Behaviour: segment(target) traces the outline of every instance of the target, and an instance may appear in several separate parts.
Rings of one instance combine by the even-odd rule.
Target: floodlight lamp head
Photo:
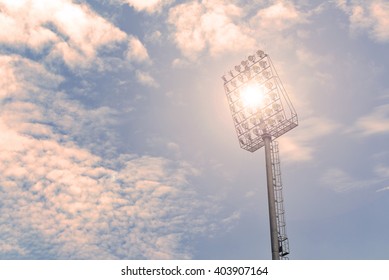
[[[242,89],[240,94],[241,100],[242,98],[243,105],[245,108],[254,109],[258,109],[262,107],[263,106],[264,96],[264,90],[262,86],[260,84],[256,83],[252,83],[245,85]]]
[[[264,121],[262,119],[259,123],[258,127],[262,130],[265,130],[266,129],[266,125]]]
[[[281,82],[269,56],[259,49],[255,54],[250,56],[237,65],[229,73],[231,74],[225,79],[223,78],[225,90],[230,107],[239,142],[242,148],[252,152],[264,146],[264,139],[268,137],[275,139],[284,134],[298,125],[297,115],[293,107]]]
[[[264,51],[260,50],[259,50],[255,53],[261,58],[263,58],[265,55]]]

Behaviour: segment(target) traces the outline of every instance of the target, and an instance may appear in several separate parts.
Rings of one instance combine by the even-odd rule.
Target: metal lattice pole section
[[[271,143],[271,154],[273,177],[273,181],[275,200],[275,206],[278,236],[279,254],[280,259],[289,259],[286,257],[289,253],[289,241],[286,232],[285,212],[283,202],[284,201],[283,196],[283,189],[281,177],[281,170],[279,154],[278,143],[276,140]]]

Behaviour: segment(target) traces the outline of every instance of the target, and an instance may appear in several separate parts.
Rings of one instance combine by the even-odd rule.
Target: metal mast
[[[269,212],[270,234],[271,238],[272,260],[279,260],[279,251],[278,228],[276,207],[275,200],[276,202],[275,193],[275,188],[274,175],[275,175],[273,167],[271,148],[272,144],[271,140],[271,136],[268,134],[264,134],[263,137],[265,144],[265,157],[267,177],[267,181],[268,203]]]
[[[289,252],[289,243],[286,235],[281,176],[278,145],[274,140],[298,125],[297,115],[269,56],[259,49],[255,54],[248,57],[222,77],[224,84],[225,91],[232,115],[240,146],[247,151],[254,152],[264,146],[265,152],[270,229],[272,256],[273,260],[285,259]]]
[[[275,208],[277,228],[278,239],[279,257],[281,259],[288,259],[286,257],[289,253],[289,241],[286,232],[285,212],[283,202],[284,201],[282,189],[283,189],[281,177],[281,170],[279,154],[278,143],[277,141],[273,141],[270,148],[271,150],[271,154],[273,177],[273,182],[275,198]]]

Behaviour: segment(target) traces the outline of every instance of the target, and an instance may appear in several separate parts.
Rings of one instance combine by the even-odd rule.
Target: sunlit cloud
[[[15,48],[23,49],[25,47],[29,48],[35,52],[42,52],[45,48],[50,50],[46,58],[51,59],[61,58],[68,66],[73,68],[77,66],[86,67],[90,66],[100,49],[122,41],[126,39],[126,34],[90,9],[89,5],[83,4],[75,4],[69,0],[50,1],[50,0],[35,1],[31,0],[11,1],[2,0],[0,3],[1,10],[0,17],[0,23],[2,27],[0,31],[0,43]]]
[[[350,27],[353,32],[360,30],[367,30],[372,37],[378,41],[385,42],[389,40],[389,2],[381,0],[367,1],[361,1],[355,0],[350,3],[346,3],[346,1],[338,0],[338,5],[349,17]]]
[[[389,133],[389,106],[387,103],[386,105],[382,105],[375,108],[372,113],[369,114],[358,119],[355,124],[352,128],[348,130],[348,132],[355,133],[365,136],[384,134]]]
[[[132,61],[139,62],[137,63],[144,62],[150,62],[150,58],[148,52],[146,48],[139,39],[133,36],[130,36],[129,41],[129,47],[127,53],[127,58]]]
[[[192,64],[191,63],[189,60],[178,58],[177,58],[172,61],[172,67],[175,68],[183,68],[187,67]]]
[[[208,219],[199,214],[205,203],[197,198],[195,192],[187,187],[189,177],[198,175],[196,169],[186,162],[156,157],[118,153],[114,146],[114,134],[109,127],[114,121],[113,110],[107,107],[87,108],[78,101],[69,97],[69,92],[58,89],[66,79],[54,65],[47,66],[48,61],[58,55],[70,67],[89,65],[93,59],[99,59],[99,48],[125,39],[125,34],[95,14],[85,5],[76,5],[69,1],[45,2],[34,1],[8,2],[2,1],[2,17],[8,19],[13,33],[1,34],[2,45],[28,47],[39,53],[49,44],[49,55],[41,63],[17,54],[0,55],[0,95],[2,108],[0,115],[2,158],[0,165],[0,213],[0,258],[91,259],[130,259],[152,259],[191,258],[190,248],[179,245],[192,234],[207,231],[204,222]],[[146,48],[133,37],[131,51],[144,61],[149,59]],[[154,87],[158,85],[148,72],[137,71],[136,75],[141,83]],[[36,27],[42,37],[22,32],[20,24],[24,24],[27,31]],[[63,22],[68,12],[73,20],[69,22]],[[24,15],[22,23],[11,20]],[[44,37],[47,30],[54,30],[49,37]],[[48,13],[39,5],[47,4]],[[41,17],[33,18],[38,12],[43,13]],[[194,222],[187,228],[187,220]],[[50,21],[55,25],[45,26]],[[73,25],[78,22],[78,29]]]
[[[256,27],[260,30],[265,30],[269,31],[271,30],[279,32],[283,30],[288,29],[293,25],[306,22],[306,15],[298,11],[298,10],[291,1],[276,1],[275,3],[268,7],[262,9],[257,12],[256,16],[251,19],[252,23],[256,23]]]
[[[263,3],[242,3],[238,1],[229,1],[219,0],[217,1],[190,1],[170,8],[168,22],[173,27],[172,36],[177,46],[185,57],[193,60],[203,53],[207,53],[213,56],[217,56],[227,53],[250,51],[254,50],[260,46],[266,45],[266,41],[272,38],[271,41],[283,41],[288,40],[281,34],[299,24],[308,24],[308,18],[313,14],[301,12],[293,2],[289,1],[273,1],[266,5]]]
[[[23,138],[24,147],[18,151],[4,151],[4,163],[0,166],[1,172],[2,194],[1,225],[14,224],[16,229],[8,228],[0,232],[2,239],[20,249],[7,257],[26,258],[106,259],[119,258],[156,259],[189,258],[191,254],[184,248],[179,248],[179,243],[193,231],[203,228],[202,221],[194,217],[189,218],[190,212],[199,207],[193,193],[179,186],[186,175],[186,171],[175,168],[173,163],[160,158],[139,158],[133,157],[114,162],[123,166],[115,170],[105,167],[102,159],[76,147],[66,147],[49,140],[41,141]],[[184,227],[187,219],[197,220],[192,229]],[[20,164],[20,168],[8,168],[14,164]],[[50,248],[42,247],[42,242]]]
[[[310,161],[314,159],[314,148],[305,144],[298,140],[288,136],[289,135],[285,135],[279,141],[282,146],[281,154],[282,156],[282,161],[289,162],[301,162]]]
[[[156,157],[122,154],[114,158],[104,158],[91,152],[90,142],[99,143],[101,132],[97,135],[93,132],[97,127],[90,124],[100,119],[110,120],[109,111],[102,109],[87,109],[76,101],[67,100],[66,93],[56,91],[63,77],[49,73],[42,64],[18,56],[3,56],[1,70],[7,75],[0,78],[0,84],[6,85],[7,94],[3,94],[0,118],[2,157],[0,164],[1,206],[0,225],[0,229],[2,258],[111,259],[122,258],[153,259],[190,258],[190,249],[178,245],[192,233],[205,231],[204,217],[196,216],[203,204],[196,196],[195,192],[187,188],[188,177],[196,175],[197,171],[187,163]],[[108,131],[108,124],[101,123],[97,125]],[[187,220],[195,222],[186,228]],[[93,139],[82,136],[92,134]],[[108,138],[107,148],[112,144]]]
[[[149,73],[139,70],[137,70],[136,73],[136,77],[139,83],[140,83],[147,86],[155,88],[159,87],[159,84],[155,80]]]
[[[323,137],[328,136],[335,132],[341,125],[331,120],[325,118],[313,117],[309,117],[304,119],[295,130],[298,130],[298,132],[292,136],[289,134],[282,136],[279,141],[282,146],[281,153],[283,161],[290,162],[300,162],[309,161],[313,160],[316,151],[315,144],[317,140]]]
[[[168,23],[172,25],[174,29],[172,34],[174,41],[183,54],[189,58],[194,58],[206,50],[212,55],[217,55],[228,52],[240,50],[251,50],[255,48],[255,40],[249,35],[250,29],[243,24],[244,11],[238,6],[222,0],[216,1],[192,1],[182,4],[177,5],[169,10],[169,14]]]

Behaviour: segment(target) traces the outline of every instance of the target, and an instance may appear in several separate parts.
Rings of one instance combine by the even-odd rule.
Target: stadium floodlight
[[[270,225],[272,248],[272,259],[279,259],[290,252],[285,251],[284,241],[287,237],[283,235],[284,229],[279,227],[285,226],[283,219],[283,208],[282,201],[276,201],[277,197],[282,196],[280,174],[278,174],[274,168],[275,165],[274,160],[278,158],[278,145],[274,149],[272,141],[289,131],[298,125],[298,119],[294,108],[281,82],[270,58],[264,51],[259,50],[254,54],[249,56],[239,64],[222,77],[225,91],[228,100],[240,146],[247,151],[253,152],[265,146],[265,153],[267,180]],[[280,183],[277,187],[277,179]]]
[[[240,145],[244,149],[253,152],[257,150],[265,145],[263,135],[269,135],[273,140],[284,134],[298,125],[297,115],[288,97],[269,56],[262,51],[258,51],[255,55],[251,55],[239,65],[235,66],[228,74],[223,76],[225,90],[231,111]]]

